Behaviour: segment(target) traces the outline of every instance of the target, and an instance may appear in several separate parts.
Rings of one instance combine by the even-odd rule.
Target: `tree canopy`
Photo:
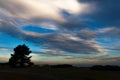
[[[14,54],[11,54],[11,58],[9,60],[9,65],[15,67],[24,67],[33,65],[33,64],[30,59],[32,56],[29,56],[29,55],[31,52],[29,48],[28,49],[28,45],[27,47],[24,43],[23,45],[19,45],[15,48],[14,49]]]

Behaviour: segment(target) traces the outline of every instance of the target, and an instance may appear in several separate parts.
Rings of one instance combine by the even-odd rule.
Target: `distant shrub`
[[[103,68],[103,66],[101,65],[95,65],[93,66],[89,69],[96,70],[102,70]]]
[[[104,65],[106,66],[99,65],[95,65],[90,68],[90,69],[95,70],[104,70],[107,71],[105,70],[112,71],[120,71],[120,67],[116,65]]]
[[[51,66],[52,65],[44,64],[46,65],[41,66],[45,68],[46,66],[46,68],[50,68]]]
[[[50,67],[55,68],[67,68],[74,67],[72,65],[68,64],[63,64],[59,65],[53,65]]]

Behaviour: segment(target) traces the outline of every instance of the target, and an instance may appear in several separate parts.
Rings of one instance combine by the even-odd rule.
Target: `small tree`
[[[33,65],[33,64],[30,59],[32,56],[29,56],[29,55],[31,52],[28,47],[24,44],[23,45],[19,45],[15,48],[14,49],[14,54],[11,54],[11,58],[9,60],[9,65],[15,67],[22,67],[29,66]]]

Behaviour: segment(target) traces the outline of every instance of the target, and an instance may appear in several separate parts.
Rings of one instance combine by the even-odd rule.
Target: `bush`
[[[104,70],[107,71],[105,70],[112,71],[120,71],[120,67],[116,65],[106,65],[104,66],[100,65],[97,65],[93,66],[89,69],[96,70]]]

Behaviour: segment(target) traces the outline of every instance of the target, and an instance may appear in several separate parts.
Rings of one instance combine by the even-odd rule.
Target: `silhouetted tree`
[[[28,47],[24,44],[23,45],[19,45],[15,48],[14,49],[14,54],[11,54],[11,58],[9,60],[9,65],[15,67],[22,67],[29,66],[33,65],[33,64],[30,59],[32,56],[29,56],[29,55],[31,52]]]

